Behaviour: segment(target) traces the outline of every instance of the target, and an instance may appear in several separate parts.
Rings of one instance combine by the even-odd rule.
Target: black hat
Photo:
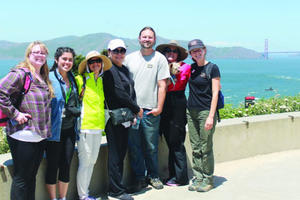
[[[189,52],[194,49],[203,48],[205,48],[205,46],[203,42],[199,39],[193,39],[195,40],[191,40],[188,44],[188,50]]]

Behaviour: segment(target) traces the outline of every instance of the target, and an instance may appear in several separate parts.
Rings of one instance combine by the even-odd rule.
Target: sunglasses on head
[[[97,59],[90,60],[92,59],[88,60],[88,64],[100,63],[103,61],[99,58]]]
[[[120,48],[122,49],[116,49],[112,50],[113,55],[114,54],[119,54],[117,53],[124,54],[126,53],[126,49],[124,48]]]
[[[172,53],[170,52],[177,53],[178,53],[177,49],[171,50],[173,49],[167,48],[166,48],[164,52],[167,53]]]

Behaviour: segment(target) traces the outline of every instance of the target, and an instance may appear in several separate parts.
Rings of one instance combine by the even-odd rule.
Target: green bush
[[[0,154],[8,153],[9,151],[9,147],[7,143],[6,137],[4,131],[2,127],[0,127]]]
[[[257,101],[256,101],[254,105],[251,105],[247,108],[246,109],[242,103],[238,108],[233,108],[232,105],[228,104],[222,109],[220,111],[220,115],[221,119],[235,118],[251,116],[258,115],[270,114],[288,112],[300,111],[300,92],[298,95],[294,96],[281,97],[278,95],[274,97],[267,99],[261,99]]]

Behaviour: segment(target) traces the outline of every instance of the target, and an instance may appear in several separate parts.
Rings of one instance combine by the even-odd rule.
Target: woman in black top
[[[187,105],[188,109],[187,115],[188,119],[188,127],[193,154],[193,170],[195,178],[194,177],[192,184],[187,188],[191,191],[205,192],[211,190],[213,186],[214,159],[213,152],[213,134],[215,130],[216,120],[216,110],[218,99],[218,95],[220,88],[220,73],[217,65],[207,61],[205,58],[207,50],[205,46],[201,40],[196,39],[189,42],[188,46],[189,52],[195,62],[191,66],[191,76],[189,80],[189,96]],[[207,68],[211,67],[211,72],[209,73]]]
[[[109,56],[113,64],[110,70],[106,71],[103,78],[104,90],[105,98],[108,109],[112,110],[114,109],[127,107],[135,114],[142,118],[143,113],[143,109],[139,108],[136,102],[136,97],[134,89],[134,81],[130,78],[128,69],[122,64],[124,60],[126,51],[126,47],[123,41],[119,39],[114,39],[109,42],[108,51]],[[115,198],[125,200],[134,200],[131,196],[126,193],[125,187],[122,183],[123,162],[127,151],[128,139],[128,128],[131,124],[131,122],[126,122],[119,125],[113,125],[111,120],[109,118],[104,129],[107,135],[108,149],[108,158],[109,180],[109,195]]]

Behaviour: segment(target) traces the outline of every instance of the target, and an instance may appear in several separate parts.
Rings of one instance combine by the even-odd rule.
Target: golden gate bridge
[[[272,51],[270,52],[268,48],[268,39],[265,39],[265,45],[263,55],[264,58],[267,59],[269,58],[269,54],[289,54],[291,53],[296,54],[300,54],[300,51]]]

